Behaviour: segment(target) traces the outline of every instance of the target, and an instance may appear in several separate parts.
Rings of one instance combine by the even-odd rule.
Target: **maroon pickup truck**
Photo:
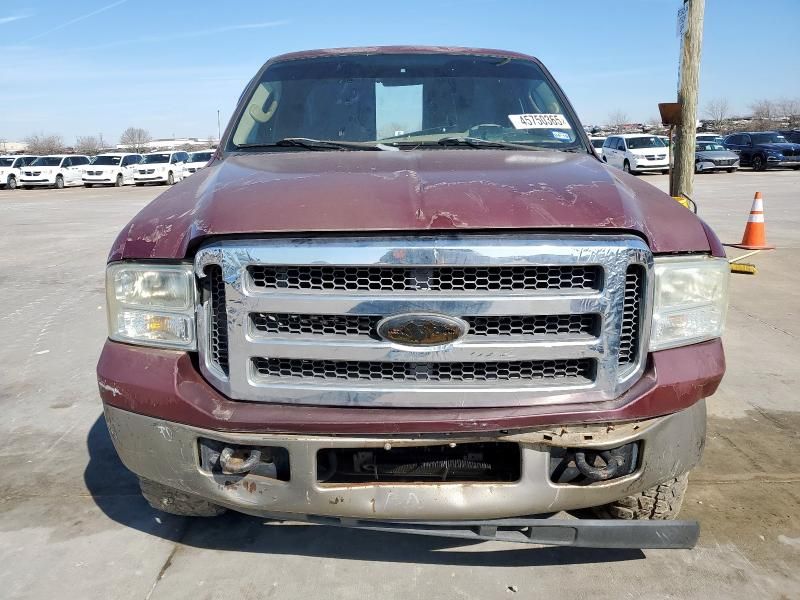
[[[728,265],[717,237],[699,218],[650,185],[604,164],[595,154],[571,105],[548,71],[533,57],[505,51],[440,47],[380,47],[313,51],[283,55],[268,61],[246,87],[210,166],[163,193],[125,226],[109,254],[107,276],[109,335],[96,370],[110,435],[124,464],[140,478],[143,494],[154,507],[177,514],[211,516],[228,509],[264,517],[409,532],[604,547],[688,547],[697,539],[697,523],[676,520],[690,471],[703,453],[706,421],[705,398],[714,393],[725,371],[721,335],[727,306]]]

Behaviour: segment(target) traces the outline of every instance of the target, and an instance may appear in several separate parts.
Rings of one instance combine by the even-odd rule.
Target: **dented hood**
[[[640,180],[612,168],[589,155],[558,152],[452,149],[407,151],[345,151],[264,153],[228,156],[166,191],[141,211],[119,235],[108,260],[144,258],[186,258],[205,237],[227,235],[284,233],[528,229],[625,231],[639,233],[656,253],[709,251],[709,242],[701,221],[662,192]]]

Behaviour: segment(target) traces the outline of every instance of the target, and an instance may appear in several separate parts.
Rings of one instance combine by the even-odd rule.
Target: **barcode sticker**
[[[515,129],[537,129],[552,128],[571,129],[570,125],[562,114],[525,114],[507,115]]]

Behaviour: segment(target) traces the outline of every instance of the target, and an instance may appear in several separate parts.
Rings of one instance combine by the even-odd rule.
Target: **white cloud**
[[[140,44],[147,44],[191,38],[216,35],[227,32],[247,30],[252,30],[283,26],[291,22],[287,20],[281,20],[277,21],[272,21],[256,23],[251,23],[190,31],[184,31],[172,34],[153,36],[147,36],[136,38],[123,40],[119,40],[105,44],[83,48],[80,50],[95,50],[111,48],[127,45]]]
[[[10,15],[12,16],[0,17],[0,25],[9,23],[26,18],[32,15]]]
[[[126,0],[118,0],[118,1],[95,10],[62,23],[57,26],[29,38],[28,41],[39,39],[64,28],[116,7],[128,1]]]

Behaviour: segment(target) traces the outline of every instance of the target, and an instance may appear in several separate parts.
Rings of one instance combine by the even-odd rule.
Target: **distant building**
[[[0,140],[0,154],[14,154],[26,152],[27,146],[24,142],[15,142]]]
[[[151,140],[147,145],[152,151],[179,149],[190,149],[192,148],[203,149],[211,147],[216,147],[219,140],[206,138],[160,138]],[[119,151],[129,147],[119,143],[116,147]]]

